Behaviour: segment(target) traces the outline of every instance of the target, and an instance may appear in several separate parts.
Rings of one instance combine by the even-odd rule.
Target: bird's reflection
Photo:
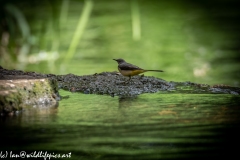
[[[138,101],[138,97],[136,96],[132,96],[130,97],[119,97],[119,108],[126,108],[131,106],[135,106]]]

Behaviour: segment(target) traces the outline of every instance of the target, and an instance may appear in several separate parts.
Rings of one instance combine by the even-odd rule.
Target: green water
[[[71,93],[62,90],[60,94],[64,96],[69,96],[69,99],[63,99],[56,108],[31,108],[13,116],[5,117],[1,117],[1,150],[15,151],[24,150],[30,153],[35,150],[52,152],[62,154],[71,153],[72,159],[119,159],[126,158],[130,159],[135,158],[145,159],[188,158],[232,156],[236,148],[230,145],[233,141],[238,143],[239,123],[239,96],[216,94],[166,94],[162,93],[152,94],[144,94],[134,98],[122,98],[106,96]]]

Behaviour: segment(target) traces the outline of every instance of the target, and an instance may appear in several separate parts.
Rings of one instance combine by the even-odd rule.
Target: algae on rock
[[[14,76],[14,79],[5,76],[5,78],[10,79],[12,80],[0,80],[0,113],[8,113],[14,111],[20,110],[26,108],[27,106],[31,106],[35,105],[40,107],[49,106],[56,106],[58,103],[59,98],[58,94],[58,90],[57,83],[52,79],[43,79],[45,78],[38,79],[34,79],[31,77],[33,79],[24,79],[20,76]]]

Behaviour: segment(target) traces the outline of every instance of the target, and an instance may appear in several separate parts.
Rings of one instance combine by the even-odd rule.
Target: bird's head
[[[118,62],[118,64],[120,64],[126,61],[120,58],[118,59],[112,59]]]

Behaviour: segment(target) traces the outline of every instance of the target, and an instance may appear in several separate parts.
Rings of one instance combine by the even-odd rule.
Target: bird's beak
[[[116,61],[118,60],[114,59],[112,59]]]

